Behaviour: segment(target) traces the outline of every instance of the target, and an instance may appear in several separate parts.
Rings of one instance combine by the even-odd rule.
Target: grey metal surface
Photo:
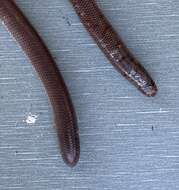
[[[159,92],[155,98],[148,98],[143,96],[118,73],[114,70],[86,32],[68,0],[17,0],[17,2],[44,39],[56,60],[61,70],[72,95],[78,117],[81,141],[81,160],[76,168],[70,169],[64,164],[59,153],[57,138],[53,125],[53,114],[43,87],[31,65],[19,47],[10,36],[4,27],[0,25],[0,135],[0,190],[69,190],[73,189],[80,190],[179,190],[179,184],[179,84],[179,0],[102,0],[98,1],[102,9],[133,52],[149,71],[158,84]]]

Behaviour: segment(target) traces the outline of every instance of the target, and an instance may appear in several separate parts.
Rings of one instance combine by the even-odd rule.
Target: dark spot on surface
[[[69,27],[70,25],[71,27],[71,22],[70,22],[68,17],[63,16],[62,18],[65,20]]]
[[[16,149],[15,153],[18,154],[19,153]]]
[[[1,96],[0,98],[3,99],[4,99],[4,96]]]
[[[67,22],[70,27],[71,25],[71,24],[69,20]]]
[[[154,126],[152,126],[152,131],[154,131]]]

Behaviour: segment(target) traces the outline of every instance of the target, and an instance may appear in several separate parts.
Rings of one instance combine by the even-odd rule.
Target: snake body
[[[76,116],[69,93],[62,76],[52,56],[41,38],[33,27],[13,0],[0,0],[0,19],[22,48],[34,67],[44,85],[52,105],[54,111],[56,128],[60,143],[62,155],[65,162],[70,166],[75,166],[79,159],[80,153],[80,146],[78,130]],[[139,62],[131,53],[127,48],[119,36],[113,28],[98,6],[95,0],[70,0],[73,5],[83,24],[115,68],[119,71],[140,90],[147,96],[153,96],[157,93],[157,88],[154,82],[148,73]]]
[[[148,96],[153,96],[157,93],[157,88],[154,82],[148,73],[135,57],[131,53],[127,48],[124,43],[116,32],[111,25],[98,6],[95,0],[70,0],[74,7],[82,22],[90,34],[107,57],[115,68],[138,88],[143,93]]]
[[[80,147],[78,130],[76,116],[72,103],[71,99],[64,81],[62,76],[60,72],[49,51],[44,43],[41,38],[30,23],[17,6],[13,0],[0,0],[0,19],[2,22],[20,45],[28,57],[35,69],[39,75],[44,85],[52,105],[54,111],[56,128],[59,138],[61,149],[62,155],[64,160],[68,165],[73,166],[78,162],[80,153]]]

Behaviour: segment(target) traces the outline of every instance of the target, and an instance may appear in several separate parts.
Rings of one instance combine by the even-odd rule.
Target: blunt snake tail
[[[55,122],[57,131],[59,138],[61,148],[61,152],[64,160],[69,166],[75,166],[79,159],[80,151],[80,147],[78,130],[76,116],[67,88],[58,68],[47,48],[41,38],[30,23],[17,6],[13,0],[0,0],[0,19],[19,44],[26,54],[40,77],[45,87],[53,108],[55,117]]]
[[[70,0],[74,7],[82,22],[90,34],[107,57],[115,68],[138,88],[141,92],[147,96],[155,96],[157,92],[157,88],[155,83],[152,79],[148,73],[135,57],[133,56],[127,48],[124,43],[116,32],[111,25],[98,6],[96,0]]]

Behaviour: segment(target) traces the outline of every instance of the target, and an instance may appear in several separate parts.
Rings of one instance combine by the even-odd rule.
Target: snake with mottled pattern
[[[107,19],[101,11],[97,4],[96,0],[70,0],[74,7],[82,22],[90,34],[107,57],[115,68],[130,81],[143,93],[148,96],[155,96],[157,92],[157,88],[155,83],[152,79],[148,73],[144,68],[139,62],[131,53],[127,48],[124,43],[114,29]]]

